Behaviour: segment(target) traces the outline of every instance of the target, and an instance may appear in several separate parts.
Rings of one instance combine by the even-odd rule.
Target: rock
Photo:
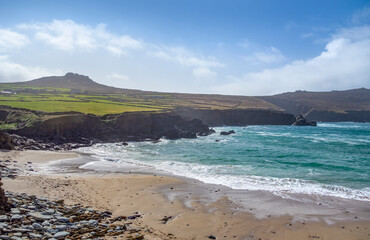
[[[35,238],[36,239],[41,239],[42,237],[42,235],[35,233],[30,233],[28,234],[31,239]]]
[[[0,215],[0,222],[4,222],[8,221],[8,216],[6,215]]]
[[[0,149],[13,150],[15,149],[14,144],[14,142],[12,138],[9,134],[4,132],[0,130]]]
[[[3,189],[2,186],[1,175],[3,174],[0,174],[0,214],[5,213],[3,212],[8,212],[10,209],[10,205],[9,205],[7,197],[6,197]]]
[[[8,236],[4,235],[0,235],[0,239],[5,240],[9,240],[10,238]]]
[[[58,222],[65,223],[69,223],[70,222],[69,218],[65,217],[61,217],[57,216],[56,219]]]
[[[0,222],[0,229],[4,228],[8,228],[10,226],[6,223],[4,223]]]
[[[11,216],[11,221],[15,221],[20,220],[24,218],[24,216],[17,214]]]
[[[41,230],[45,228],[41,225],[37,223],[33,223],[32,226],[37,230]]]
[[[44,212],[48,215],[51,215],[55,213],[55,210],[53,209],[48,209]]]
[[[35,218],[36,220],[43,221],[52,219],[52,216],[48,215],[45,215],[39,212],[31,212],[27,214],[30,215],[28,216]]]
[[[17,208],[11,208],[11,214],[21,214],[20,210]]]
[[[296,115],[296,119],[295,122],[291,125],[294,126],[317,126],[317,123],[314,121],[309,121],[305,119],[302,115],[298,115],[297,117]]]
[[[67,230],[67,225],[56,225],[55,228],[59,231],[63,231]]]
[[[211,239],[215,239],[217,238],[213,235],[209,235],[208,238]]]
[[[70,233],[65,231],[61,231],[63,232],[59,232],[55,233],[53,237],[57,239],[62,239],[68,236],[69,234],[70,236]]]
[[[15,232],[19,232],[23,233],[32,232],[32,230],[24,228],[13,228],[12,231]]]
[[[229,130],[231,131],[221,131],[220,135],[226,135],[235,134],[235,131],[233,130]]]

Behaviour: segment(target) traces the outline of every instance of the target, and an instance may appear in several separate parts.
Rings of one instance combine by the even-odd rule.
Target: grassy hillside
[[[294,114],[304,114],[308,113],[313,110],[324,111],[328,111],[340,113],[345,113],[345,111],[370,111],[370,89],[360,88],[362,89],[356,89],[344,91],[318,92],[299,91],[287,93],[280,94],[272,96],[261,97],[261,99],[265,100],[290,112]]]
[[[307,114],[316,110],[343,113],[349,110],[359,111],[364,110],[370,111],[370,89],[359,89],[344,91],[320,92],[313,92],[299,91],[291,93],[285,93],[272,96],[260,97],[233,96],[221,95],[199,94],[164,93],[115,88],[103,85],[95,82],[86,76],[72,73],[68,73],[64,76],[58,76],[46,77],[26,82],[14,83],[0,83],[0,105],[46,112],[51,113],[73,111],[98,115],[114,114],[126,112],[167,111],[183,107],[189,107],[197,109],[262,109],[284,111],[296,114]]]
[[[46,77],[26,82],[0,84],[0,105],[15,107],[47,112],[59,112],[74,111],[98,115],[113,114],[126,112],[163,111],[167,111],[179,107],[190,107],[200,109],[231,109],[235,108],[242,109],[248,108],[259,109],[266,109],[283,110],[262,99],[250,97],[214,95],[191,94],[163,93],[113,88],[95,82],[86,76],[72,73],[68,73],[64,76],[58,76]]]

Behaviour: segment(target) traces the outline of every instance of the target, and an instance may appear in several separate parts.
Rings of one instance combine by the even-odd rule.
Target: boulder
[[[3,188],[1,186],[2,186],[1,177],[1,173],[0,175],[0,214],[1,214],[5,212],[9,212],[10,211],[10,207],[4,192]]]
[[[229,130],[231,131],[221,131],[220,135],[226,135],[235,134],[235,131],[233,130]]]
[[[4,132],[0,130],[0,149],[14,150],[14,142],[12,138],[9,134]]]

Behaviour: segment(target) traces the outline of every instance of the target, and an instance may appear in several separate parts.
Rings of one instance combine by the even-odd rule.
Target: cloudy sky
[[[117,87],[171,92],[210,93],[241,95],[265,95],[298,90],[310,90],[314,91],[337,90],[365,87],[370,89],[370,1],[350,0],[243,0],[201,0],[174,1],[152,0],[142,1],[84,0],[42,1],[0,0],[0,82],[24,81],[51,75],[63,75],[67,72],[74,72],[86,75],[100,83]]]

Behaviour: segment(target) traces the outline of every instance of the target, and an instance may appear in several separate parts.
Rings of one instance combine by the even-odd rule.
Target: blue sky
[[[28,80],[48,75],[62,75],[70,71],[86,75],[98,82],[119,87],[158,91],[247,95],[265,95],[298,90],[325,91],[364,87],[370,88],[370,5],[368,1],[314,1],[280,1],[276,0],[242,1],[94,1],[90,0],[82,1],[34,1],[0,0],[0,82],[7,82]]]

